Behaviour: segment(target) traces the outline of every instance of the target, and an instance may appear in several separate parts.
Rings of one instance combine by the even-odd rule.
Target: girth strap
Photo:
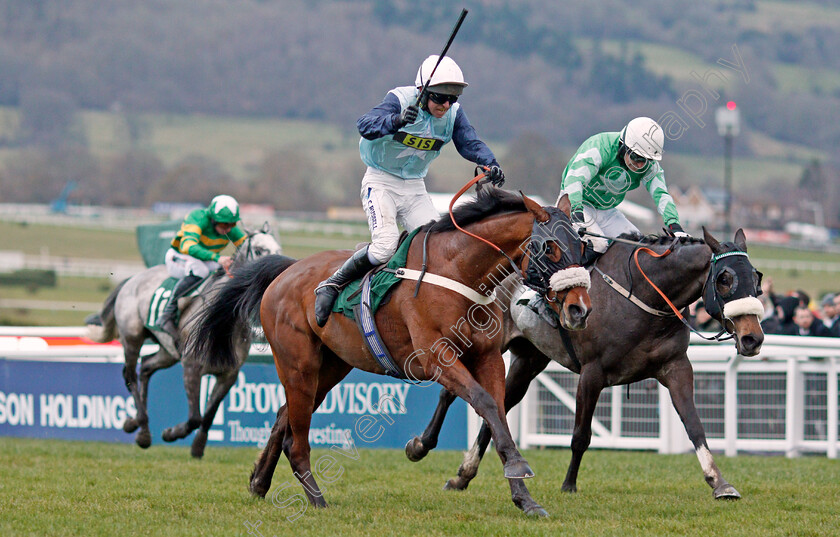
[[[596,266],[594,268],[601,276],[606,283],[620,294],[626,298],[635,305],[649,314],[661,317],[672,317],[676,315],[672,312],[668,311],[657,310],[649,306],[644,303],[629,291],[618,283]]]
[[[574,349],[570,336],[567,330],[560,325],[558,325],[558,330],[560,334],[562,342],[570,358],[579,371],[582,369],[581,364]]]
[[[362,280],[360,304],[354,307],[355,319],[358,328],[369,350],[379,364],[385,371],[387,375],[409,382],[405,374],[396,364],[379,334],[377,330],[370,304],[370,298],[372,273],[368,273]]]
[[[400,268],[393,271],[396,277],[409,280],[419,280],[422,276],[422,281],[431,284],[449,289],[462,295],[476,303],[482,305],[487,305],[491,303],[495,300],[495,295],[493,292],[490,296],[483,295],[466,285],[446,277],[426,272],[404,268]]]

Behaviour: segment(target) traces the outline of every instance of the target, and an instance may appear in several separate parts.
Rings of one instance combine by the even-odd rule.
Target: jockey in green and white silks
[[[488,176],[494,184],[501,185],[505,178],[493,153],[478,136],[457,100],[467,85],[460,67],[449,57],[443,57],[438,65],[438,56],[429,56],[418,69],[414,87],[408,86],[395,88],[389,91],[384,100],[357,121],[357,127],[362,137],[360,141],[360,156],[367,168],[361,184],[361,200],[367,215],[371,236],[371,244],[358,251],[328,279],[321,283],[316,290],[315,315],[318,326],[324,326],[341,287],[363,275],[372,268],[389,260],[397,248],[401,226],[408,231],[439,217],[426,190],[424,179],[431,163],[440,153],[442,146],[452,141],[460,155],[470,161],[489,168]],[[428,90],[418,108],[417,99],[428,80]]]
[[[616,208],[624,199],[627,193],[642,185],[648,190],[666,226],[677,236],[686,236],[680,224],[677,210],[664,179],[664,172],[660,164],[664,142],[664,135],[660,126],[650,118],[641,117],[633,119],[621,132],[607,132],[594,135],[585,141],[570,160],[564,171],[560,196],[568,193],[572,207],[572,220],[574,225],[604,236],[615,237],[623,233],[638,232],[637,228]],[[592,237],[594,250],[602,254],[609,245],[604,238]]]
[[[165,264],[170,276],[180,279],[172,290],[169,301],[157,321],[157,326],[169,333],[177,341],[177,329],[174,320],[178,299],[190,291],[212,272],[222,267],[227,271],[232,263],[232,257],[221,255],[221,251],[231,242],[237,247],[244,242],[247,236],[236,224],[239,220],[239,203],[232,197],[225,194],[214,197],[208,207],[194,210],[187,215],[165,256]]]

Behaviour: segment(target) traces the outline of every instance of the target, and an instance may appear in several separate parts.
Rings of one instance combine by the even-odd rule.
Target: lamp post
[[[724,209],[724,230],[727,237],[732,233],[731,212],[732,188],[732,178],[731,167],[733,138],[739,134],[740,130],[740,115],[735,101],[728,101],[726,106],[717,108],[715,116],[718,132],[724,139],[724,188],[725,192]]]

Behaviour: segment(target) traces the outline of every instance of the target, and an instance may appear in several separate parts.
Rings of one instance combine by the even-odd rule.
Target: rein
[[[703,339],[710,341],[724,341],[733,338],[733,334],[728,331],[724,325],[722,330],[712,337],[706,337],[694,328],[688,322],[680,312],[669,299],[651,280],[646,274],[641,267],[638,258],[639,252],[644,251],[655,258],[663,258],[673,252],[674,247],[678,242],[678,238],[675,239],[664,253],[658,254],[649,248],[645,247],[636,249],[633,256],[637,268],[644,278],[665,301],[682,323],[693,332]],[[726,337],[720,337],[725,333],[730,334]]]
[[[241,253],[242,246],[237,247],[234,243],[235,252],[231,268],[232,268],[234,264],[239,264],[239,257],[243,257],[244,260],[247,260],[250,256],[252,252],[252,239],[256,232],[253,233],[246,230],[247,240],[246,238],[247,247],[244,253],[244,257]],[[230,278],[234,278],[232,271],[225,267],[225,274]],[[227,234],[224,234],[232,244],[233,242]]]
[[[473,237],[495,249],[499,253],[503,255],[508,261],[516,273],[520,278],[524,278],[523,274],[512,258],[499,247],[490,241],[472,233],[459,226],[454,217],[453,210],[454,205],[458,198],[466,192],[469,188],[487,175],[486,172],[477,175],[463,186],[455,195],[450,202],[449,209],[450,218],[456,228],[469,236]],[[425,256],[425,247],[424,249],[424,258]]]
[[[671,254],[679,240],[677,237],[663,253],[659,254],[637,241],[633,241],[619,238],[609,237],[586,231],[585,234],[602,238],[617,242],[638,246],[634,251],[633,256],[636,266],[640,273],[648,283],[662,298],[670,308],[675,316],[692,332],[693,332],[703,339],[710,341],[725,341],[734,337],[734,335],[726,329],[725,322],[723,325],[723,329],[712,337],[706,337],[694,328],[689,323],[663,291],[657,286],[653,282],[647,275],[641,267],[638,259],[639,253],[643,251],[655,258],[663,258]],[[647,307],[643,307],[638,300],[633,300],[633,296],[631,292],[623,293],[619,291],[620,294],[645,311],[661,317],[662,313]],[[599,270],[607,283],[617,290],[617,282],[614,286],[609,276]],[[724,333],[729,335],[725,337],[722,337]]]

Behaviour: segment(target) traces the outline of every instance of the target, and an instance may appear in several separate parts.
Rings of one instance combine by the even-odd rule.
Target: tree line
[[[318,119],[349,126],[393,86],[412,83],[417,66],[426,55],[438,52],[458,12],[447,0],[416,2],[405,0],[210,0],[191,2],[112,0],[104,6],[95,0],[5,0],[0,8],[0,105],[19,107],[34,94],[50,91],[82,108],[103,110],[117,105],[130,112],[196,113]],[[728,94],[752,106],[747,124],[775,138],[827,149],[840,137],[840,93],[822,91],[816,81],[808,91],[792,93],[781,88],[774,66],[781,64],[840,70],[840,34],[827,24],[779,31],[741,24],[756,15],[760,4],[754,0],[706,2],[660,0],[577,2],[570,0],[462,0],[471,13],[450,52],[461,62],[472,85],[467,96],[472,114],[488,137],[506,139],[534,130],[559,143],[572,144],[610,125],[622,124],[630,109],[657,117],[691,86],[659,75],[635,43],[652,43],[694,53],[712,64],[737,43],[755,77],[747,86],[727,88]],[[620,52],[606,52],[600,41],[620,41]],[[706,152],[708,143],[682,147],[687,152]]]
[[[72,195],[77,202],[144,206],[153,201],[205,201],[209,190],[235,192],[245,201],[265,201],[281,209],[357,203],[358,164],[322,173],[332,179],[321,185],[310,180],[323,164],[307,154],[279,149],[264,158],[248,177],[230,177],[217,161],[192,155],[166,167],[158,156],[135,149],[106,157],[91,155],[77,117],[80,109],[121,111],[130,140],[144,137],[141,113],[157,112],[313,119],[352,127],[358,117],[380,101],[390,87],[413,83],[417,66],[426,55],[438,52],[460,9],[443,0],[209,0],[194,2],[111,0],[5,0],[0,6],[0,104],[18,109],[20,122],[0,127],[0,147],[17,151],[0,172],[0,201],[50,201],[72,180],[80,186]],[[750,83],[728,85],[721,98],[735,98],[744,111],[744,131],[736,149],[741,156],[752,153],[751,132],[830,152],[840,137],[840,92],[822,91],[816,81],[808,91],[786,91],[779,83],[776,67],[780,64],[840,70],[840,32],[817,24],[798,31],[738,23],[759,15],[760,3],[753,0],[706,2],[659,0],[576,2],[569,0],[463,0],[470,14],[451,50],[471,83],[461,102],[483,138],[507,141],[511,150],[501,158],[531,192],[554,197],[567,156],[558,147],[574,147],[594,132],[619,129],[633,115],[659,116],[695,86],[660,75],[636,44],[652,43],[694,53],[712,65],[736,43],[750,72]],[[722,147],[709,111],[704,128],[692,128],[666,150],[705,155],[719,155]],[[669,184],[696,182],[697,170],[669,170]],[[830,177],[836,163],[826,162],[822,170]]]

